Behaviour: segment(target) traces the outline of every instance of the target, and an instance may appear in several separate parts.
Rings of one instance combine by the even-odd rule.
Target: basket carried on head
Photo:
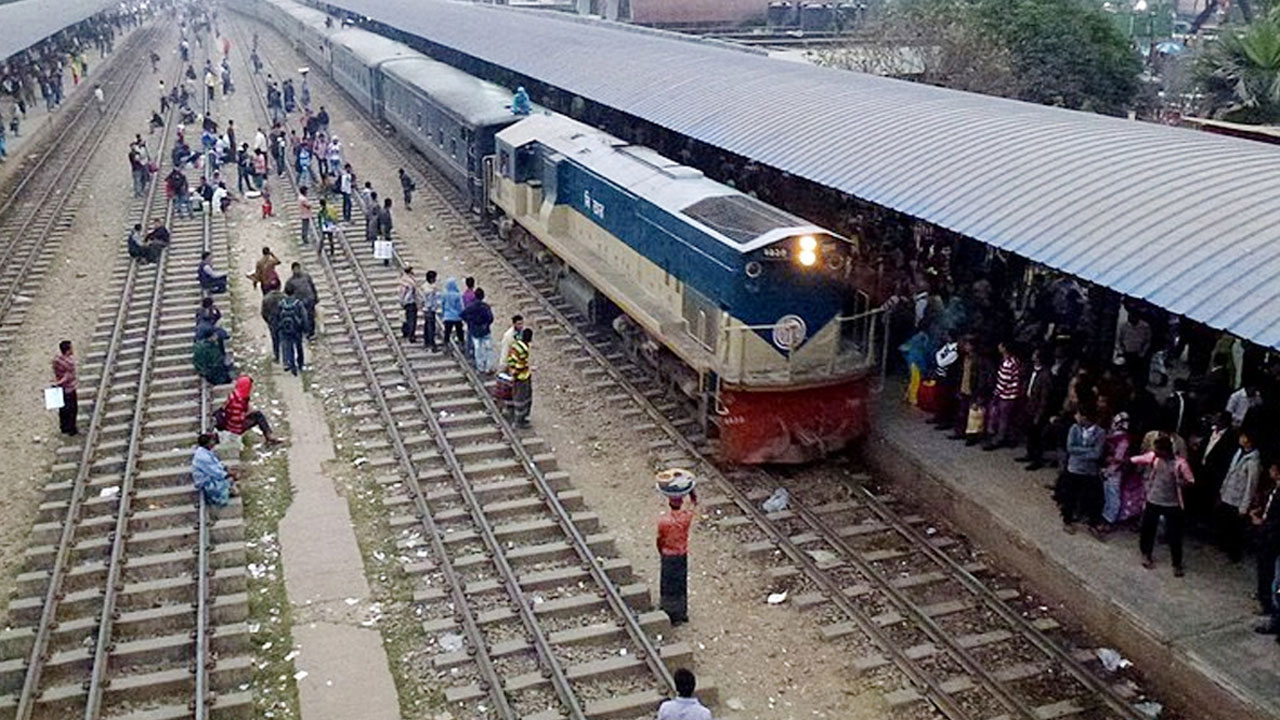
[[[691,471],[680,468],[673,468],[655,473],[655,483],[658,491],[669,498],[679,498],[687,496],[696,488],[697,479]]]

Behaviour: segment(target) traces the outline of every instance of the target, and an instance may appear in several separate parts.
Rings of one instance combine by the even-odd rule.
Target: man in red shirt
[[[662,610],[667,613],[673,626],[687,622],[687,602],[688,540],[697,502],[695,493],[691,492],[684,497],[669,497],[669,511],[658,520],[656,545],[661,557],[660,589]],[[689,501],[689,508],[683,507],[686,496]]]
[[[52,359],[52,369],[54,377],[53,385],[62,387],[63,391],[64,405],[59,410],[60,429],[63,434],[74,436],[78,434],[77,421],[77,388],[76,365],[71,342],[64,339],[59,346],[59,354]]]

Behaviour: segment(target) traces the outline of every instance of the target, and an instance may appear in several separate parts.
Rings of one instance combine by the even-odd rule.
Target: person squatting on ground
[[[532,367],[530,359],[530,345],[533,335],[532,329],[525,328],[513,343],[505,360],[505,367],[512,380],[512,394],[509,402],[510,420],[517,427],[528,427],[533,394],[531,381]]]
[[[1140,550],[1143,557],[1143,566],[1148,569],[1154,568],[1153,553],[1157,529],[1162,516],[1165,521],[1165,538],[1170,547],[1171,558],[1175,576],[1180,577],[1184,576],[1183,555],[1184,509],[1183,489],[1194,484],[1194,477],[1185,457],[1175,454],[1172,440],[1166,436],[1159,436],[1154,441],[1153,450],[1130,459],[1133,464],[1146,469],[1146,504],[1142,516],[1140,534]]]
[[[61,387],[63,392],[63,405],[59,410],[59,425],[61,433],[70,436],[78,435],[77,418],[78,411],[76,362],[71,341],[64,340],[59,343],[59,353],[52,359],[53,386]]]
[[[197,446],[192,456],[191,469],[193,483],[197,491],[202,493],[207,503],[217,508],[227,507],[231,498],[239,494],[235,476],[219,458],[214,450],[219,441],[217,432],[200,433],[197,439]]]
[[[251,428],[258,428],[268,446],[277,444],[282,441],[273,434],[267,419],[260,409],[250,409],[250,397],[253,385],[251,377],[247,375],[241,375],[236,380],[232,391],[219,411],[215,412],[215,425],[217,429],[242,436]]]

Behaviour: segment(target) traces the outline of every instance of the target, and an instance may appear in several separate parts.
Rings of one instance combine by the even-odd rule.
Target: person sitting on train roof
[[[510,106],[514,115],[530,115],[532,111],[531,101],[527,92],[523,86],[518,86]]]

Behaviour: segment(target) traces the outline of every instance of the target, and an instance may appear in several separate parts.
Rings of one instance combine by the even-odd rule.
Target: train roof
[[[376,67],[386,62],[404,58],[421,57],[420,53],[404,44],[365,30],[355,29],[346,29],[334,32],[329,38],[331,43],[343,46],[369,67]]]
[[[415,53],[415,57],[398,59],[383,66],[383,72],[408,85],[416,86],[433,98],[437,103],[449,110],[473,127],[480,127],[510,124],[518,119],[510,110],[512,93],[498,85],[478,78],[448,65]]]
[[[704,176],[700,171],[680,164],[647,147],[632,145],[618,138],[564,116],[550,113],[531,116],[500,132],[499,140],[516,148],[535,142],[590,170],[607,181],[687,221],[702,225],[707,233],[739,253],[746,253],[798,234],[833,234],[828,231]]]
[[[725,50],[702,42],[634,32],[619,24],[564,19],[560,15],[438,0],[326,0],[449,49],[529,77],[777,169],[928,222],[1270,347],[1280,347],[1280,182],[1280,148],[1202,132],[1073,111]]]
[[[279,2],[275,4],[284,12],[300,22],[310,26],[328,30],[325,26],[325,22],[328,15],[320,10],[293,2]]]
[[[6,27],[6,32],[0,35],[0,62],[77,23],[118,5],[117,0],[59,0],[55,3],[44,0],[22,0],[0,5],[0,26]]]

